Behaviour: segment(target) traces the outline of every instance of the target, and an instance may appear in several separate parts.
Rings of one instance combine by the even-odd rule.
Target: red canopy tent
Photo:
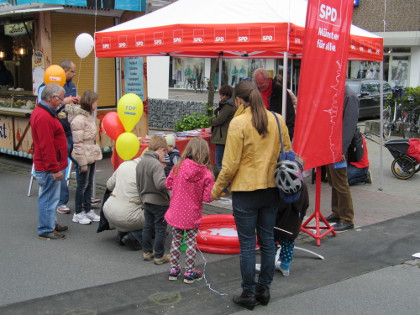
[[[303,49],[307,4],[306,0],[211,0],[178,0],[177,2],[154,12],[110,28],[95,33],[95,52],[97,57],[167,56],[211,58],[284,58],[286,64],[288,58],[300,58]],[[350,29],[350,40],[348,50],[348,58],[354,60],[383,61],[383,39],[358,27],[352,25]],[[329,33],[327,29],[320,28],[319,32],[325,37],[334,39],[337,34]],[[284,66],[283,83],[287,81],[287,68]],[[283,84],[283,98],[287,84]]]
[[[294,55],[302,54],[304,28],[307,8],[307,2],[303,0],[211,0],[179,0],[172,4],[146,15],[95,33],[95,52],[97,57],[169,56],[219,58],[282,58],[285,52]],[[381,61],[383,56],[383,39],[358,27],[351,26],[351,40],[349,50],[349,58],[362,60]]]

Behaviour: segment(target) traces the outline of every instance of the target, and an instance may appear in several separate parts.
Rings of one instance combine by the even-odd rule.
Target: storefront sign
[[[61,5],[69,5],[73,6],[86,7],[96,9],[113,9],[124,10],[137,11],[146,12],[146,0],[133,1],[121,0],[101,0],[103,1],[95,0],[36,0],[38,1],[30,0],[17,0],[18,5],[26,4],[36,2],[41,3]]]
[[[33,25],[31,21],[27,21],[29,22],[25,22],[26,26],[26,29],[24,23],[22,23],[8,24],[4,26],[4,31],[5,35],[13,37],[19,37],[24,35],[27,34],[27,31],[32,34],[33,30]]]
[[[305,160],[305,170],[340,161],[342,154],[342,126],[344,94],[351,23],[353,8],[351,1],[347,0],[309,0],[305,29],[302,64],[300,76],[300,82],[295,131],[293,142],[293,149]]]
[[[129,93],[133,93],[139,96],[144,101],[143,77],[143,57],[128,57],[124,59],[124,68],[125,94]]]

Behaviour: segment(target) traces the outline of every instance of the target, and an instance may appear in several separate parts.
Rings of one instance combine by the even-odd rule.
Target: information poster
[[[129,93],[133,93],[139,96],[143,101],[144,99],[143,76],[143,57],[128,57],[124,59],[124,88],[125,94]]]

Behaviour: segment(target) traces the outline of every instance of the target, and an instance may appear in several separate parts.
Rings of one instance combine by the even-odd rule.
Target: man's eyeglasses
[[[58,96],[55,96],[55,98],[57,98],[62,101],[64,101],[64,99]]]
[[[76,71],[74,70],[69,70],[67,71],[74,73],[72,74],[76,74]]]

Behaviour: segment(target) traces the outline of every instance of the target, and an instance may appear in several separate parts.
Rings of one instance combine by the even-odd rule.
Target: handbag
[[[279,165],[281,161],[287,160],[295,162],[296,160],[296,153],[292,150],[286,152],[283,145],[282,136],[280,125],[280,122],[276,114],[272,111],[271,112],[274,116],[276,120],[279,134],[281,148],[281,152],[278,158],[278,162],[276,166],[276,170]],[[300,191],[297,192],[292,194],[287,194],[283,192],[281,188],[276,181],[276,184],[279,190],[280,197],[284,202],[288,203],[292,203],[296,201],[300,198]],[[276,177],[275,173],[273,177]]]

